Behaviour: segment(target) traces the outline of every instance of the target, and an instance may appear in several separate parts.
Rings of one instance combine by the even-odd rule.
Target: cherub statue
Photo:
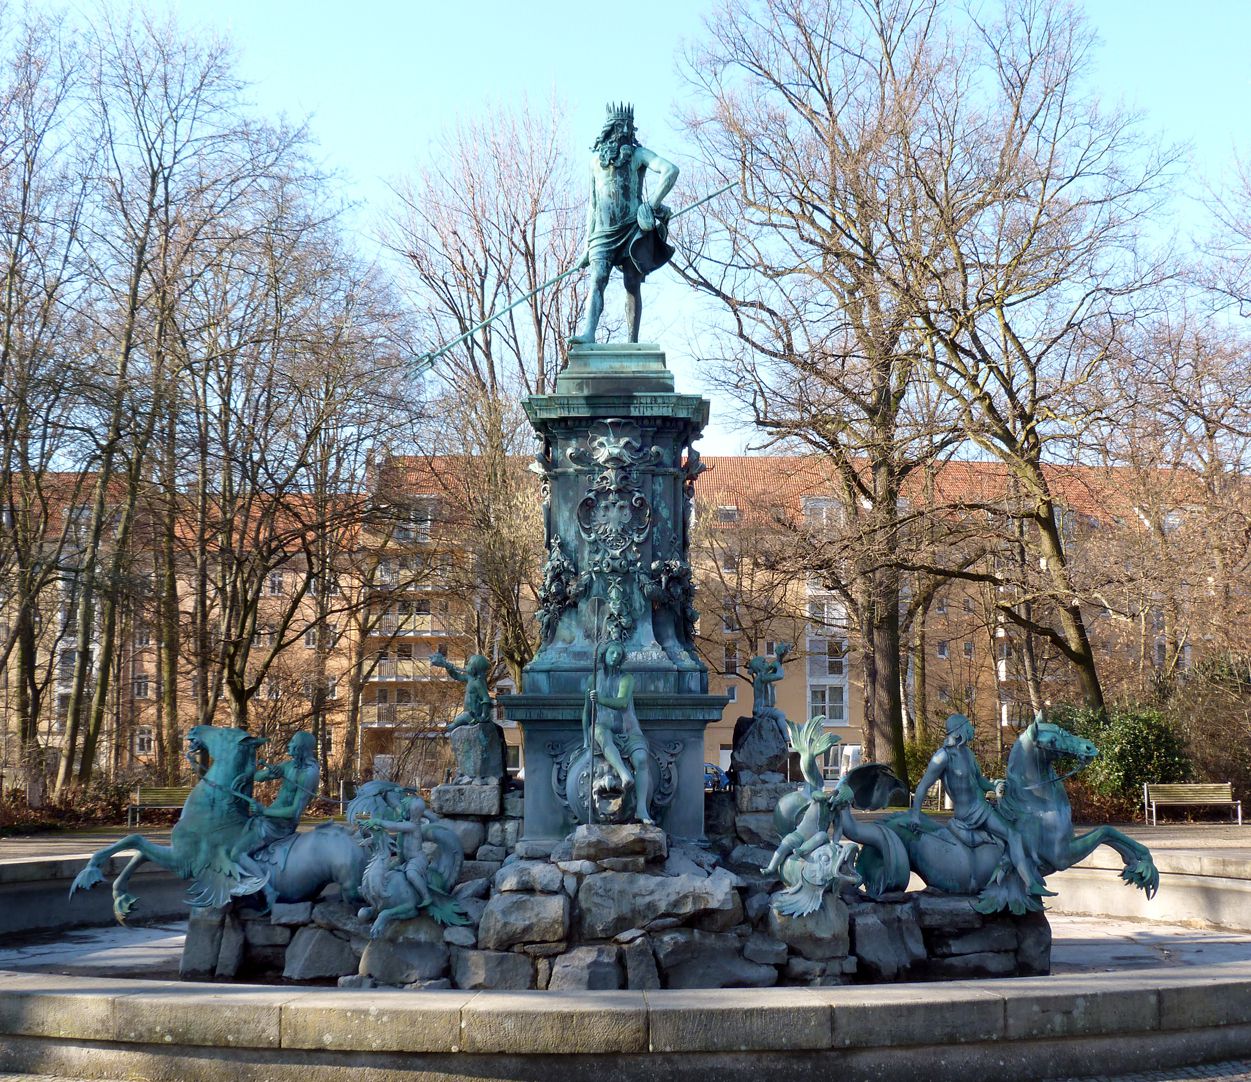
[[[774,685],[784,677],[783,663],[791,648],[789,643],[781,642],[776,645],[772,662],[763,656],[755,656],[750,659],[747,667],[752,679],[753,693],[753,716],[759,719],[772,719],[780,728],[784,739],[787,734],[787,720],[784,715],[776,706],[776,690]]]
[[[358,911],[358,920],[372,920],[370,938],[380,938],[393,921],[411,919],[424,909],[440,924],[468,924],[468,918],[450,893],[463,864],[464,852],[458,837],[445,823],[427,809],[425,802],[414,790],[402,788],[390,782],[373,782],[361,787],[347,812],[349,822],[358,824],[371,840],[371,856],[361,880],[361,892],[369,904]],[[424,843],[433,844],[434,858],[432,863]]]
[[[494,704],[489,692],[486,676],[490,669],[490,661],[483,655],[473,654],[468,657],[464,671],[449,662],[441,652],[435,652],[430,659],[431,665],[445,669],[453,679],[465,684],[464,708],[447,726],[448,730],[467,724],[482,724],[492,721]]]

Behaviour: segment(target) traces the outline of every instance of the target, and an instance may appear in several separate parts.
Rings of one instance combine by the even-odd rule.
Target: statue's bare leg
[[[627,259],[622,265],[622,271],[626,296],[625,309],[628,336],[627,342],[638,343],[641,322],[642,302],[642,285],[643,277]]]
[[[604,300],[604,294],[611,272],[611,266],[606,259],[597,259],[591,265],[591,284],[588,296],[582,333],[571,339],[573,343],[594,344],[599,321],[602,315]]]
[[[639,750],[632,755],[631,761],[634,771],[636,794],[636,815],[640,822],[647,824],[652,824],[649,807],[651,780],[650,770],[646,751]]]
[[[623,786],[627,787],[635,782],[629,769],[626,765],[614,740],[610,738],[603,741],[601,747],[605,759],[617,774]]]

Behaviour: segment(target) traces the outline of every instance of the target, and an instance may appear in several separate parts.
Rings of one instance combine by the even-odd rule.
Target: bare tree
[[[537,287],[577,264],[583,243],[584,195],[572,177],[558,105],[546,112],[494,110],[490,119],[462,123],[441,140],[435,165],[397,187],[401,209],[386,238],[406,269],[401,278],[416,313],[425,354],[459,337],[526,294],[534,294],[501,319],[473,333],[440,357],[435,371],[440,389],[432,395],[431,414],[438,421],[422,433],[430,467],[441,475],[445,517],[458,525],[470,554],[464,591],[481,598],[485,621],[478,629],[479,648],[503,661],[517,683],[536,646],[531,610],[541,554],[534,480],[524,469],[532,441],[518,402],[523,395],[551,392],[582,309],[584,284],[575,277],[544,290]]]

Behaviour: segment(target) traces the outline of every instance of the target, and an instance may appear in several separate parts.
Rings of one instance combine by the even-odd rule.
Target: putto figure
[[[470,654],[463,670],[453,664],[439,651],[430,656],[430,665],[444,669],[451,678],[466,685],[464,696],[463,709],[447,726],[448,730],[469,724],[484,724],[493,720],[494,702],[490,695],[486,678],[490,668],[490,660],[481,654]]]
[[[587,243],[581,266],[591,268],[592,278],[582,333],[570,340],[575,343],[594,343],[603,308],[604,291],[613,267],[621,268],[626,294],[626,318],[629,342],[638,342],[642,306],[641,283],[647,275],[670,261],[675,250],[667,243],[668,223],[672,211],[662,202],[677,180],[679,168],[637,143],[632,104],[608,105],[605,122],[592,148],[590,200],[587,229]],[[650,194],[645,196],[645,180],[649,172],[655,177]]]

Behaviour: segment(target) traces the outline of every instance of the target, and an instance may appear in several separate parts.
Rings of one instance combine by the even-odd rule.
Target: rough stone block
[[[263,920],[253,920],[241,923],[242,934],[248,945],[261,947],[266,946],[284,946],[290,943],[293,935],[292,928],[288,926],[271,924]]]
[[[619,961],[619,948],[613,944],[577,947],[554,958],[548,985],[549,989],[555,991],[588,990],[616,990],[622,987],[622,973]]]
[[[563,877],[560,869],[553,864],[537,861],[519,861],[502,867],[495,877],[494,883],[497,891],[504,892],[523,892],[560,893],[563,889]]]
[[[294,903],[274,903],[271,909],[269,919],[270,924],[280,926],[297,926],[312,922],[313,901]]]
[[[660,982],[658,970],[649,940],[644,936],[629,940],[622,948],[621,955],[626,971],[626,986],[631,990],[652,989],[660,989]]]
[[[319,927],[307,926],[298,930],[287,947],[283,972],[283,978],[291,980],[307,980],[337,977],[357,970],[357,959],[348,942]]]
[[[500,727],[491,721],[481,723],[463,724],[448,731],[448,737],[455,759],[457,770],[462,777],[478,782],[503,779],[505,773],[503,739]]]
[[[419,981],[441,978],[447,973],[450,955],[448,947],[441,942],[435,943],[424,941],[378,939],[370,941],[360,959],[358,972],[383,984],[403,986]]]
[[[578,993],[549,992],[542,996],[503,993],[471,999],[462,1009],[463,1051],[470,1053],[503,1053],[526,1054],[559,1053],[565,1055],[588,1054],[639,1053],[648,1052],[646,1006],[643,992],[603,992],[593,997]]]
[[[223,908],[193,908],[189,918],[179,972],[182,979],[208,979],[215,975],[221,944],[226,913]]]
[[[926,961],[927,953],[914,910],[910,905],[879,905],[859,906],[851,915],[851,930],[850,948],[859,961],[860,970],[875,978],[888,981],[898,979],[915,965]]]
[[[738,776],[741,783],[744,773],[785,772],[790,750],[787,734],[774,718],[758,718],[754,716],[741,716],[736,721],[732,739],[731,768]]]
[[[1017,919],[1018,945],[1016,953],[1017,963],[1017,973],[1022,976],[1047,976],[1051,969],[1051,957],[1052,935],[1045,913],[1036,912]]]
[[[466,857],[472,857],[486,839],[488,830],[480,820],[468,818],[460,818],[448,817],[443,821],[454,832],[460,841]]]
[[[669,988],[769,987],[777,983],[778,973],[775,967],[749,961],[741,955],[741,944],[737,937],[727,934],[707,933],[692,929],[680,928],[661,933],[652,939],[656,960],[664,974],[664,984]]]
[[[764,812],[749,812],[735,815],[735,833],[745,844],[773,849],[779,843],[780,836],[774,825],[772,813]]]
[[[473,990],[523,990],[535,987],[535,963],[524,953],[461,949],[452,951],[452,976],[457,988]]]
[[[223,924],[219,953],[214,975],[218,979],[234,979],[243,961],[247,941],[244,923],[233,914],[227,914]],[[290,936],[289,929],[277,929],[285,933],[288,940]],[[260,922],[248,922],[249,926]]]
[[[666,832],[658,827],[636,823],[624,824],[581,824],[575,830],[572,837],[572,860],[600,861],[606,858],[639,856],[649,861],[663,861],[667,855],[668,847]]]
[[[736,890],[731,892],[731,908],[723,910],[717,910],[699,914],[690,919],[690,925],[701,930],[712,932],[723,932],[732,930],[744,922],[744,912],[740,896]]]
[[[554,850],[558,847],[559,843],[554,841],[538,841],[521,839],[515,847],[514,852],[521,859],[545,859],[552,855]]]
[[[485,878],[466,880],[458,884],[451,893],[458,899],[485,899],[489,893],[492,880]]]
[[[501,950],[521,943],[561,941],[566,938],[569,926],[570,899],[564,894],[531,894],[511,893],[498,893],[488,901],[479,925],[478,942],[483,948]]]
[[[645,870],[647,862],[641,857],[607,857],[597,862],[598,866],[604,870],[620,872],[632,872],[641,873]]]
[[[743,844],[734,847],[729,856],[728,863],[734,866],[743,866],[758,871],[768,865],[773,853],[773,849]]]
[[[480,878],[491,879],[502,865],[502,861],[466,860],[463,865],[459,879],[460,883]]]
[[[984,918],[973,906],[975,898],[963,895],[946,895],[925,891],[913,895],[913,904],[917,912],[918,920],[923,930],[936,929],[948,932],[960,929],[974,929],[980,927]]]
[[[825,963],[813,961],[797,956],[790,956],[787,961],[783,971],[785,977],[790,983],[816,985],[827,972]]]
[[[794,951],[809,960],[821,961],[844,956],[849,953],[849,915],[846,905],[835,895],[827,893],[817,911],[801,917],[779,915],[771,906],[768,912],[768,931],[773,938],[785,943]]]
[[[971,979],[1004,977],[1017,975],[1017,964],[1015,951],[1003,952],[986,952],[931,958],[927,966],[931,976],[941,979]]]
[[[762,964],[775,965],[783,965],[787,962],[788,950],[787,945],[780,941],[758,933],[754,933],[749,938],[743,948],[744,957],[751,961]]]
[[[714,1000],[667,992],[648,993],[650,1039],[653,1052],[737,1052],[743,1050],[824,1050],[830,1047],[832,1035],[832,1013],[829,1003],[818,993],[796,989],[774,989],[766,995],[736,990],[721,992]]]
[[[512,819],[521,820],[524,814],[524,793],[515,789],[510,789],[503,794],[503,814]]]
[[[435,787],[431,792],[431,807],[438,815],[496,817],[501,811],[501,793],[499,784],[443,784]]]
[[[736,789],[736,813],[755,813],[772,812],[781,798],[788,793],[795,791],[800,786],[794,782],[783,782],[774,784],[763,784],[741,785]]]
[[[585,877],[577,894],[581,934],[584,939],[607,939],[627,929],[644,925],[665,916],[687,917],[711,911],[733,910],[738,900],[734,886],[736,878],[723,868],[708,877],[682,876],[668,877],[659,875],[607,872]]]
[[[476,944],[476,934],[471,926],[453,925],[443,929],[443,940],[450,946],[473,948]]]
[[[705,832],[710,837],[727,837],[733,834],[734,828],[733,820],[735,812],[735,797],[733,792],[721,791],[705,793]]]
[[[982,927],[948,934],[937,932],[929,937],[928,948],[931,955],[938,957],[988,952],[1016,952],[1018,945],[1017,929],[1009,918],[988,918]]]
[[[328,901],[315,904],[311,918],[317,926],[327,930],[343,932],[350,936],[367,938],[370,931],[370,925],[357,919],[358,907],[339,901]]]
[[[501,846],[485,844],[479,847],[475,858],[480,861],[497,861],[502,863],[507,855],[506,850]]]

